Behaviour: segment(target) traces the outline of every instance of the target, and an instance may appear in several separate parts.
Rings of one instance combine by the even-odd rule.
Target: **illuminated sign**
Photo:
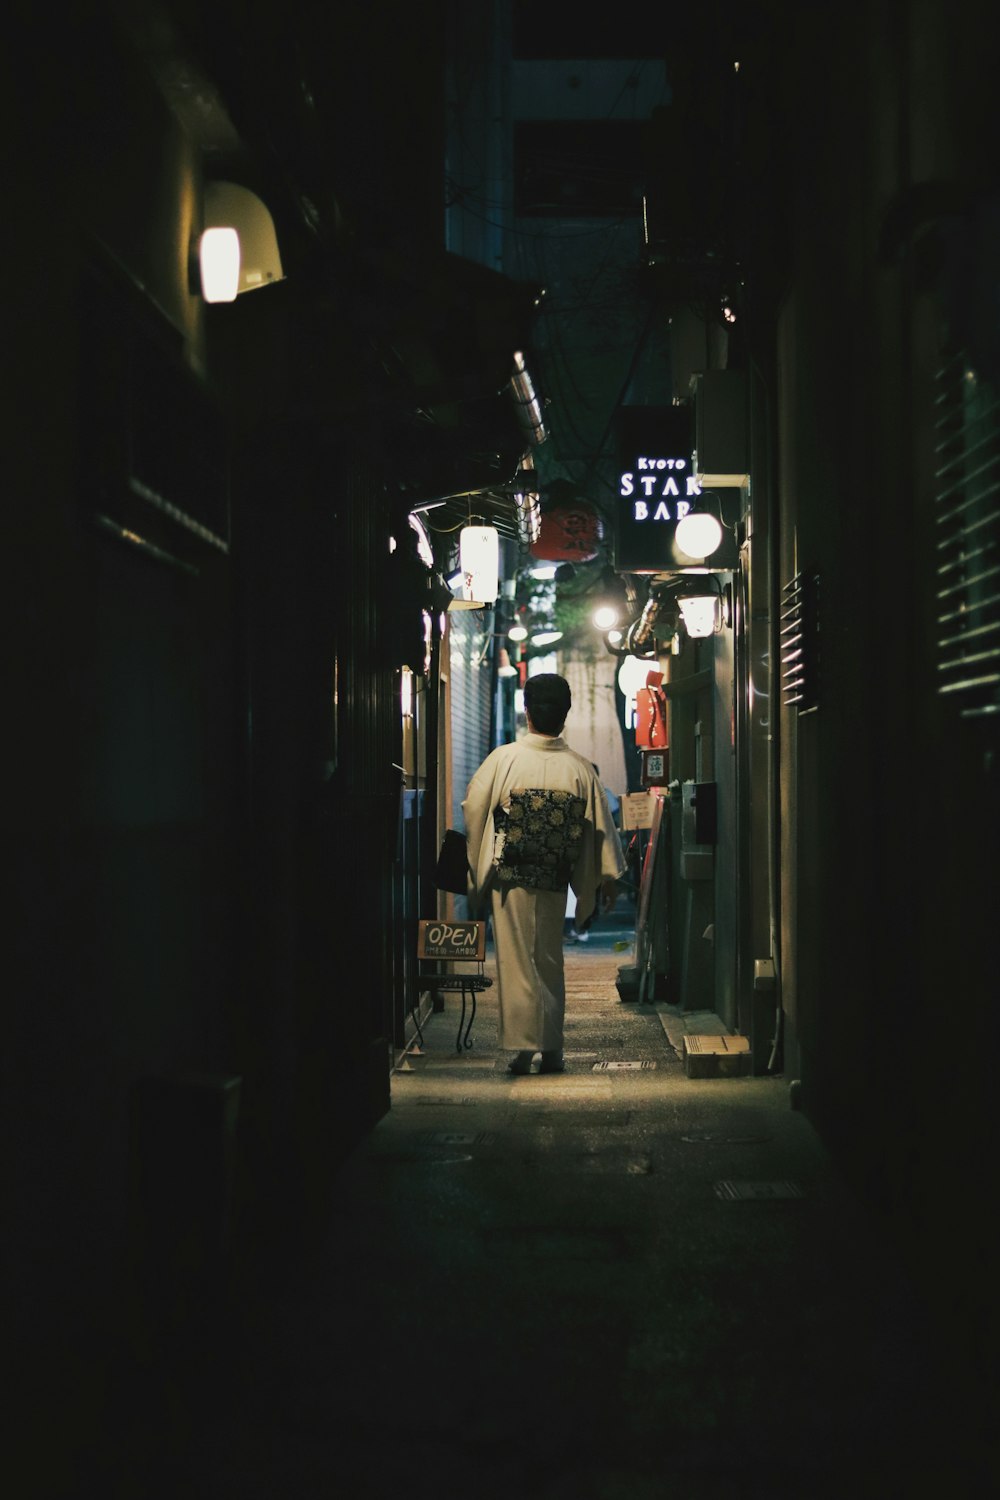
[[[682,551],[676,542],[676,524],[698,506],[703,491],[694,469],[694,427],[692,407],[682,405],[663,407],[622,407],[616,417],[618,462],[614,549],[616,570],[651,574],[704,567],[704,561]],[[726,546],[710,560],[713,568],[734,566],[735,558]]]
[[[651,457],[639,455],[635,469],[622,472],[619,477],[619,497],[632,500],[633,519],[637,522],[679,520],[690,511],[692,498],[701,494],[701,485],[691,470],[690,461],[683,457]]]

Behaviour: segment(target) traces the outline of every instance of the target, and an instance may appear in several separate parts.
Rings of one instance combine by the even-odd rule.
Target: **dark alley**
[[[456,1048],[457,996],[428,1021],[392,1079],[393,1109],[348,1160],[333,1189],[333,1230],[313,1255],[243,1293],[207,1341],[178,1347],[178,1368],[139,1373],[94,1493],[192,1500],[397,1496],[537,1497],[541,1500],[835,1500],[921,1493],[972,1497],[988,1493],[992,1435],[973,1373],[940,1347],[933,1320],[873,1217],[864,1212],[777,1077],[687,1076],[684,1039],[718,1029],[716,1016],[621,1002],[614,981],[627,956],[611,946],[628,928],[612,926],[567,953],[568,1007],[567,1074],[510,1078],[495,1045],[495,1004],[481,997],[469,1050]],[[774,1309],[784,1297],[792,1313],[780,1321]]]

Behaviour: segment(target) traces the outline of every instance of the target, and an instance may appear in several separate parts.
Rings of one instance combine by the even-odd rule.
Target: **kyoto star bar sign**
[[[677,523],[701,503],[702,487],[694,471],[694,433],[692,408],[686,406],[622,407],[616,418],[618,465],[614,547],[616,570],[642,574],[705,568],[704,560],[690,557],[678,547],[675,537]],[[736,558],[722,557],[721,550],[709,562],[713,568],[733,567]]]

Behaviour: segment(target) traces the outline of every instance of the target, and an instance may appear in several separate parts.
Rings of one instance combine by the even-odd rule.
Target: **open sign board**
[[[485,959],[486,933],[486,922],[439,919],[420,919],[418,926],[418,959],[451,960],[473,960],[481,962]]]

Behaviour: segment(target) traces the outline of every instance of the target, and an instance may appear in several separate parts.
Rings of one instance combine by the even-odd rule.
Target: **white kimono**
[[[500,1047],[509,1050],[562,1050],[565,1001],[563,934],[568,884],[576,895],[578,924],[582,925],[594,909],[601,880],[620,878],[626,869],[619,836],[601,781],[591,762],[568,747],[562,738],[529,733],[517,742],[497,748],[487,756],[469,783],[463,806],[470,869],[473,873],[472,899],[481,911],[490,899],[496,957]],[[549,876],[538,880],[527,870],[522,883],[517,870],[506,868],[505,844],[514,837],[509,820],[514,792],[537,791],[570,807],[576,822]]]

